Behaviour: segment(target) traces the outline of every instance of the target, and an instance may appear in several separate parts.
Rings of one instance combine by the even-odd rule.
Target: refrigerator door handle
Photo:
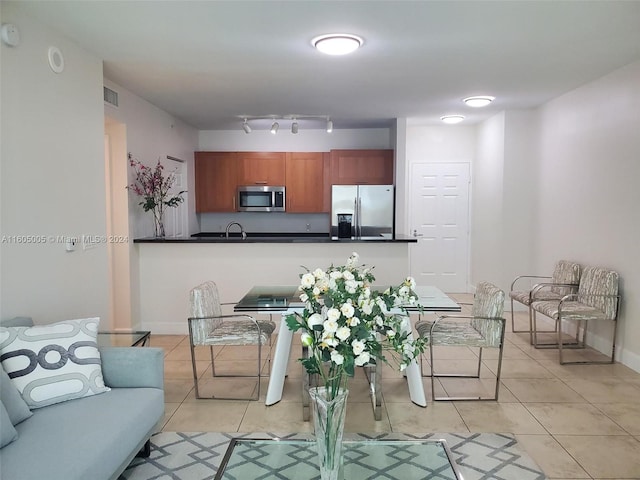
[[[361,214],[362,205],[362,201],[361,197],[358,197],[357,202],[358,200],[358,207],[357,228],[357,233],[356,235],[359,239],[362,235]]]
[[[357,228],[359,221],[358,201],[358,197],[354,197],[354,207],[353,228],[353,234],[356,238],[358,234],[357,229]]]

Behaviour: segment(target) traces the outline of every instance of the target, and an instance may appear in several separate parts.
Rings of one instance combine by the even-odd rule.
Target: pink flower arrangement
[[[175,175],[172,173],[164,177],[163,172],[164,167],[159,159],[154,169],[143,164],[129,153],[128,156],[130,166],[134,168],[135,174],[135,182],[126,187],[135,193],[143,199],[139,203],[143,208],[145,212],[152,210],[156,227],[156,236],[164,236],[163,215],[166,207],[176,207],[185,200],[182,195],[186,192],[185,190],[175,193],[169,193],[175,182]]]

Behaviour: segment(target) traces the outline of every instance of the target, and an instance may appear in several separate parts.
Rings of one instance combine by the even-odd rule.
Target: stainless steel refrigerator
[[[345,237],[345,220],[351,219],[351,237],[356,238],[379,237],[394,238],[394,187],[390,185],[333,185],[332,190],[331,235],[337,237],[339,230],[339,220],[342,220],[341,237]]]

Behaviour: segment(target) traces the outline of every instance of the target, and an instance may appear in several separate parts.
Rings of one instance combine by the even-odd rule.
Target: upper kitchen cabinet
[[[195,180],[196,212],[236,212],[237,153],[233,152],[195,152]]]
[[[385,149],[359,150],[331,150],[330,155],[331,183],[337,185],[348,184],[392,185],[394,182],[394,151]]]
[[[285,158],[286,156],[284,152],[238,152],[237,177],[237,185],[262,185],[281,186],[285,184]]]
[[[287,213],[318,213],[330,211],[329,200],[330,184],[327,180],[328,168],[328,154],[321,152],[291,152],[286,154],[286,189]]]

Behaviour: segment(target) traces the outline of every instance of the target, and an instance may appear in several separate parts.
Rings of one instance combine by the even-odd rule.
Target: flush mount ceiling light
[[[474,96],[463,99],[463,102],[467,105],[474,108],[483,107],[488,105],[496,98],[492,96]]]
[[[294,118],[293,122],[291,125],[291,133],[293,134],[297,134],[298,132],[298,124],[296,119]]]
[[[247,134],[251,133],[252,129],[251,128],[247,122],[247,120],[245,117],[242,127],[246,134],[247,132]]]
[[[316,37],[312,39],[312,45],[320,51],[330,55],[343,55],[351,53],[358,49],[363,44],[363,40],[361,37],[351,34],[324,34]]]
[[[273,122],[270,132],[275,135],[277,132],[279,128],[279,123],[277,122]]]
[[[461,115],[446,115],[439,118],[445,123],[448,124],[455,124],[459,123],[463,121],[465,117]]]

